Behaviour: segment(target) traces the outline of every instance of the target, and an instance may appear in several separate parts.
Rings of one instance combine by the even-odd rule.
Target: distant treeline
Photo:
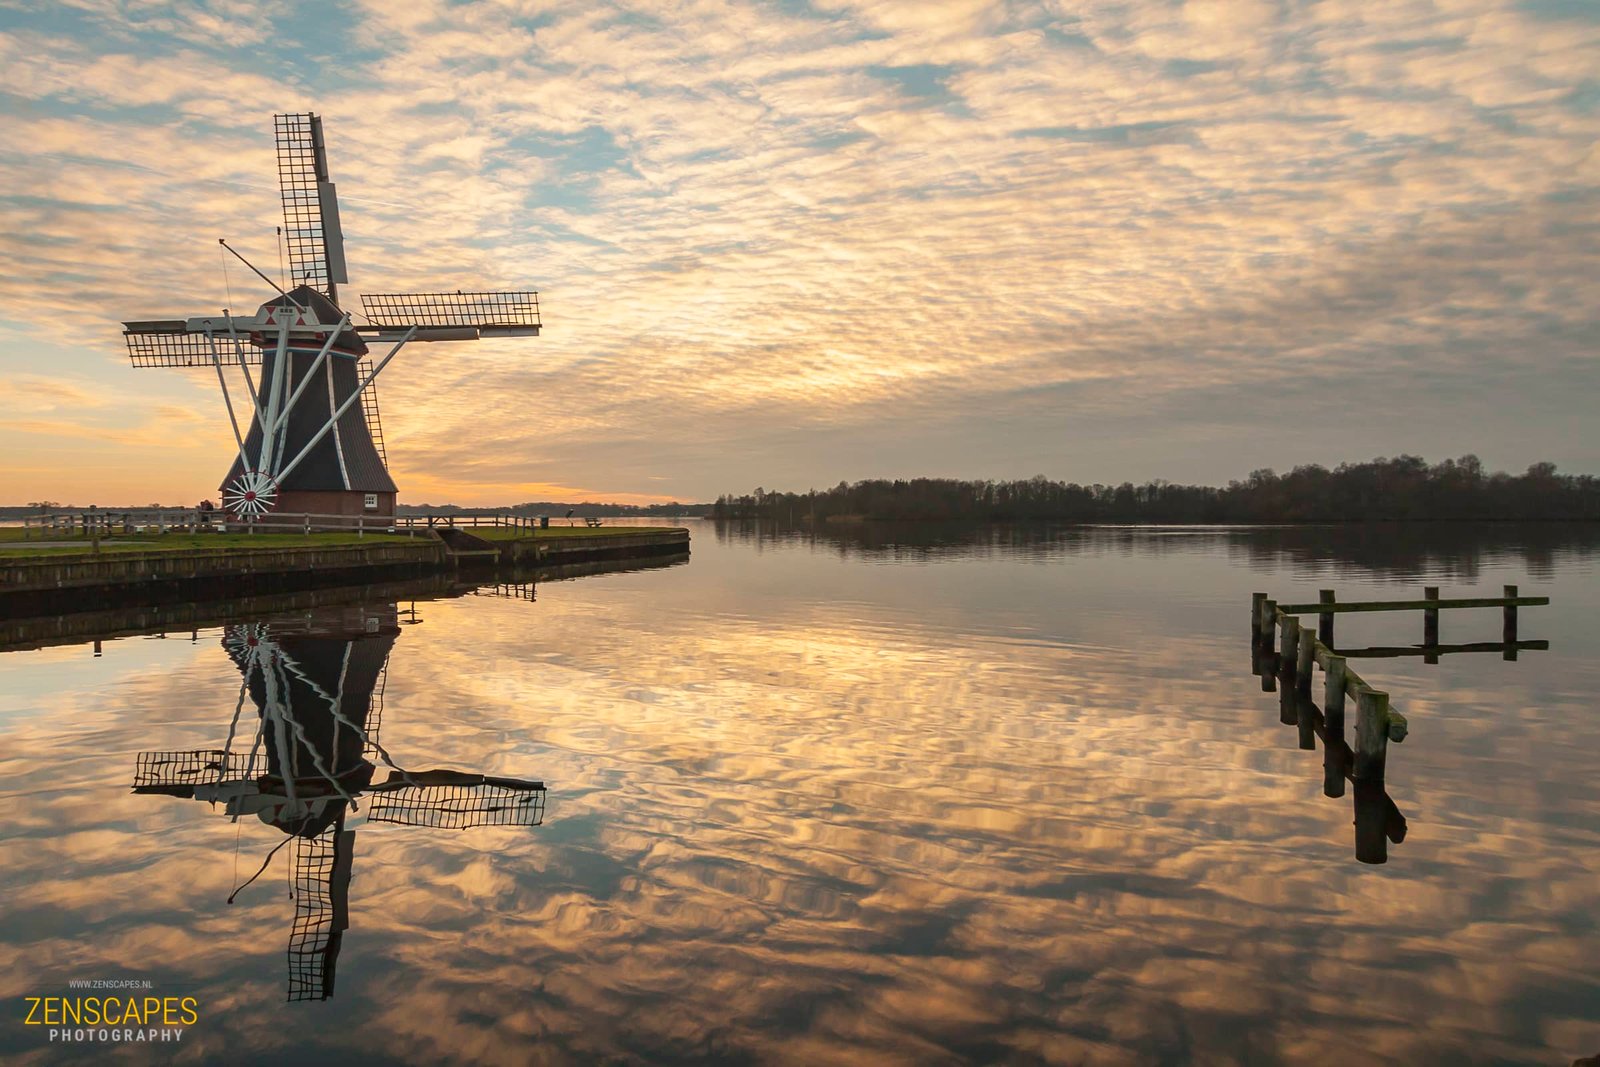
[[[664,516],[710,516],[712,504],[686,504],[675,502],[650,505],[633,505],[612,503],[580,502],[523,502],[506,508],[473,508],[454,505],[404,504],[396,506],[399,515],[428,514],[463,514],[501,512],[509,511],[516,514],[535,516],[564,516],[570,511],[576,516],[591,517]]]
[[[760,518],[793,522],[849,518],[900,521],[1049,521],[1097,523],[1285,523],[1428,520],[1600,520],[1600,480],[1593,476],[1557,474],[1554,463],[1534,463],[1524,474],[1488,473],[1473,454],[1431,465],[1422,458],[1404,455],[1326,469],[1318,465],[1305,465],[1281,475],[1264,468],[1222,487],[1173,484],[1165,481],[1116,485],[1063,483],[1040,476],[1020,481],[973,481],[950,479],[868,480],[805,493],[771,492],[758,488],[753,494],[720,496],[711,509],[714,518]]]

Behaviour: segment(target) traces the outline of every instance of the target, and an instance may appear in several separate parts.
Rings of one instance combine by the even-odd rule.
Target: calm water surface
[[[817,539],[695,523],[692,562],[538,585],[535,596],[377,599],[186,633],[0,653],[0,1043],[6,1062],[224,1060],[241,1062],[1338,1063],[1563,1063],[1600,1052],[1600,721],[1593,697],[1600,679],[1600,537],[1591,532],[1115,530],[928,534],[865,527]],[[1250,668],[1249,593],[1262,589],[1282,600],[1409,596],[1426,582],[1451,595],[1496,595],[1508,581],[1555,603],[1522,611],[1522,636],[1550,639],[1550,651],[1360,663],[1410,719],[1412,736],[1390,750],[1386,800],[1406,823],[1383,865],[1357,862],[1352,797],[1325,798],[1321,752],[1305,751]],[[27,996],[68,995],[70,981],[128,978],[199,1004],[179,1047],[55,1045],[22,1021]],[[1414,615],[1340,617],[1339,644],[1416,644],[1422,621]],[[1498,611],[1444,613],[1443,641],[1498,640]],[[299,790],[257,783],[291,765]]]

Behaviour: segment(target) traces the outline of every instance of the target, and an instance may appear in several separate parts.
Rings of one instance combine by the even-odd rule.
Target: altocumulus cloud
[[[270,113],[309,108],[325,114],[357,290],[530,284],[543,290],[549,332],[536,342],[411,351],[385,376],[385,425],[407,497],[503,503],[542,491],[694,499],[756,484],[807,485],[875,474],[1224,478],[1266,463],[1476,450],[1491,462],[1595,466],[1600,449],[1583,420],[1595,395],[1600,216],[1600,22],[1591,8],[1552,2],[1088,3],[451,3],[287,5],[78,2],[66,7],[0,6],[0,262],[0,376],[60,373],[100,396],[84,439],[163,461],[158,490],[187,496],[214,484],[228,436],[206,381],[127,370],[114,321],[123,316],[205,310],[258,297],[235,267],[226,286],[213,239],[222,235],[275,264]],[[0,448],[32,458],[0,476],[0,497],[49,491],[47,452],[72,410],[37,418],[38,387],[1,399]],[[161,403],[208,415],[174,444],[145,431]]]

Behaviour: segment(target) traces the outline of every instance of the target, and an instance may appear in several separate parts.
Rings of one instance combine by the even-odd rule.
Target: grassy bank
[[[237,533],[173,532],[163,533],[118,534],[100,539],[98,549],[101,554],[224,549],[237,552],[410,542],[413,536],[402,534],[338,532],[300,533]],[[80,534],[33,533],[32,538],[25,540],[20,527],[0,527],[0,558],[91,554],[95,549],[92,542]],[[498,527],[464,527],[465,532],[490,541],[533,539],[550,541],[664,532],[674,527],[560,527],[540,529],[518,529]],[[415,538],[427,538],[426,531],[417,530]]]
[[[353,533],[272,534],[168,533],[119,535],[99,540],[98,551],[102,554],[224,549],[245,552],[256,550],[295,548],[321,548],[330,546],[406,542],[411,539],[404,535],[369,533],[359,538]],[[17,557],[91,554],[96,550],[91,540],[81,537],[51,537],[43,542],[36,536],[30,541],[18,537],[0,536],[0,557],[13,558]]]

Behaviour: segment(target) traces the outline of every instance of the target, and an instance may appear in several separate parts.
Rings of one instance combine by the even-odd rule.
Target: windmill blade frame
[[[293,283],[306,284],[337,302],[337,284],[349,283],[335,185],[329,178],[321,117],[309,112],[274,115],[274,127],[279,182],[284,221],[284,235]]]
[[[499,336],[538,336],[542,326],[538,292],[531,290],[504,290],[500,291],[458,291],[454,293],[366,293],[361,296],[364,315],[374,327],[384,331],[416,326],[423,335],[429,330],[472,330],[478,337]]]

